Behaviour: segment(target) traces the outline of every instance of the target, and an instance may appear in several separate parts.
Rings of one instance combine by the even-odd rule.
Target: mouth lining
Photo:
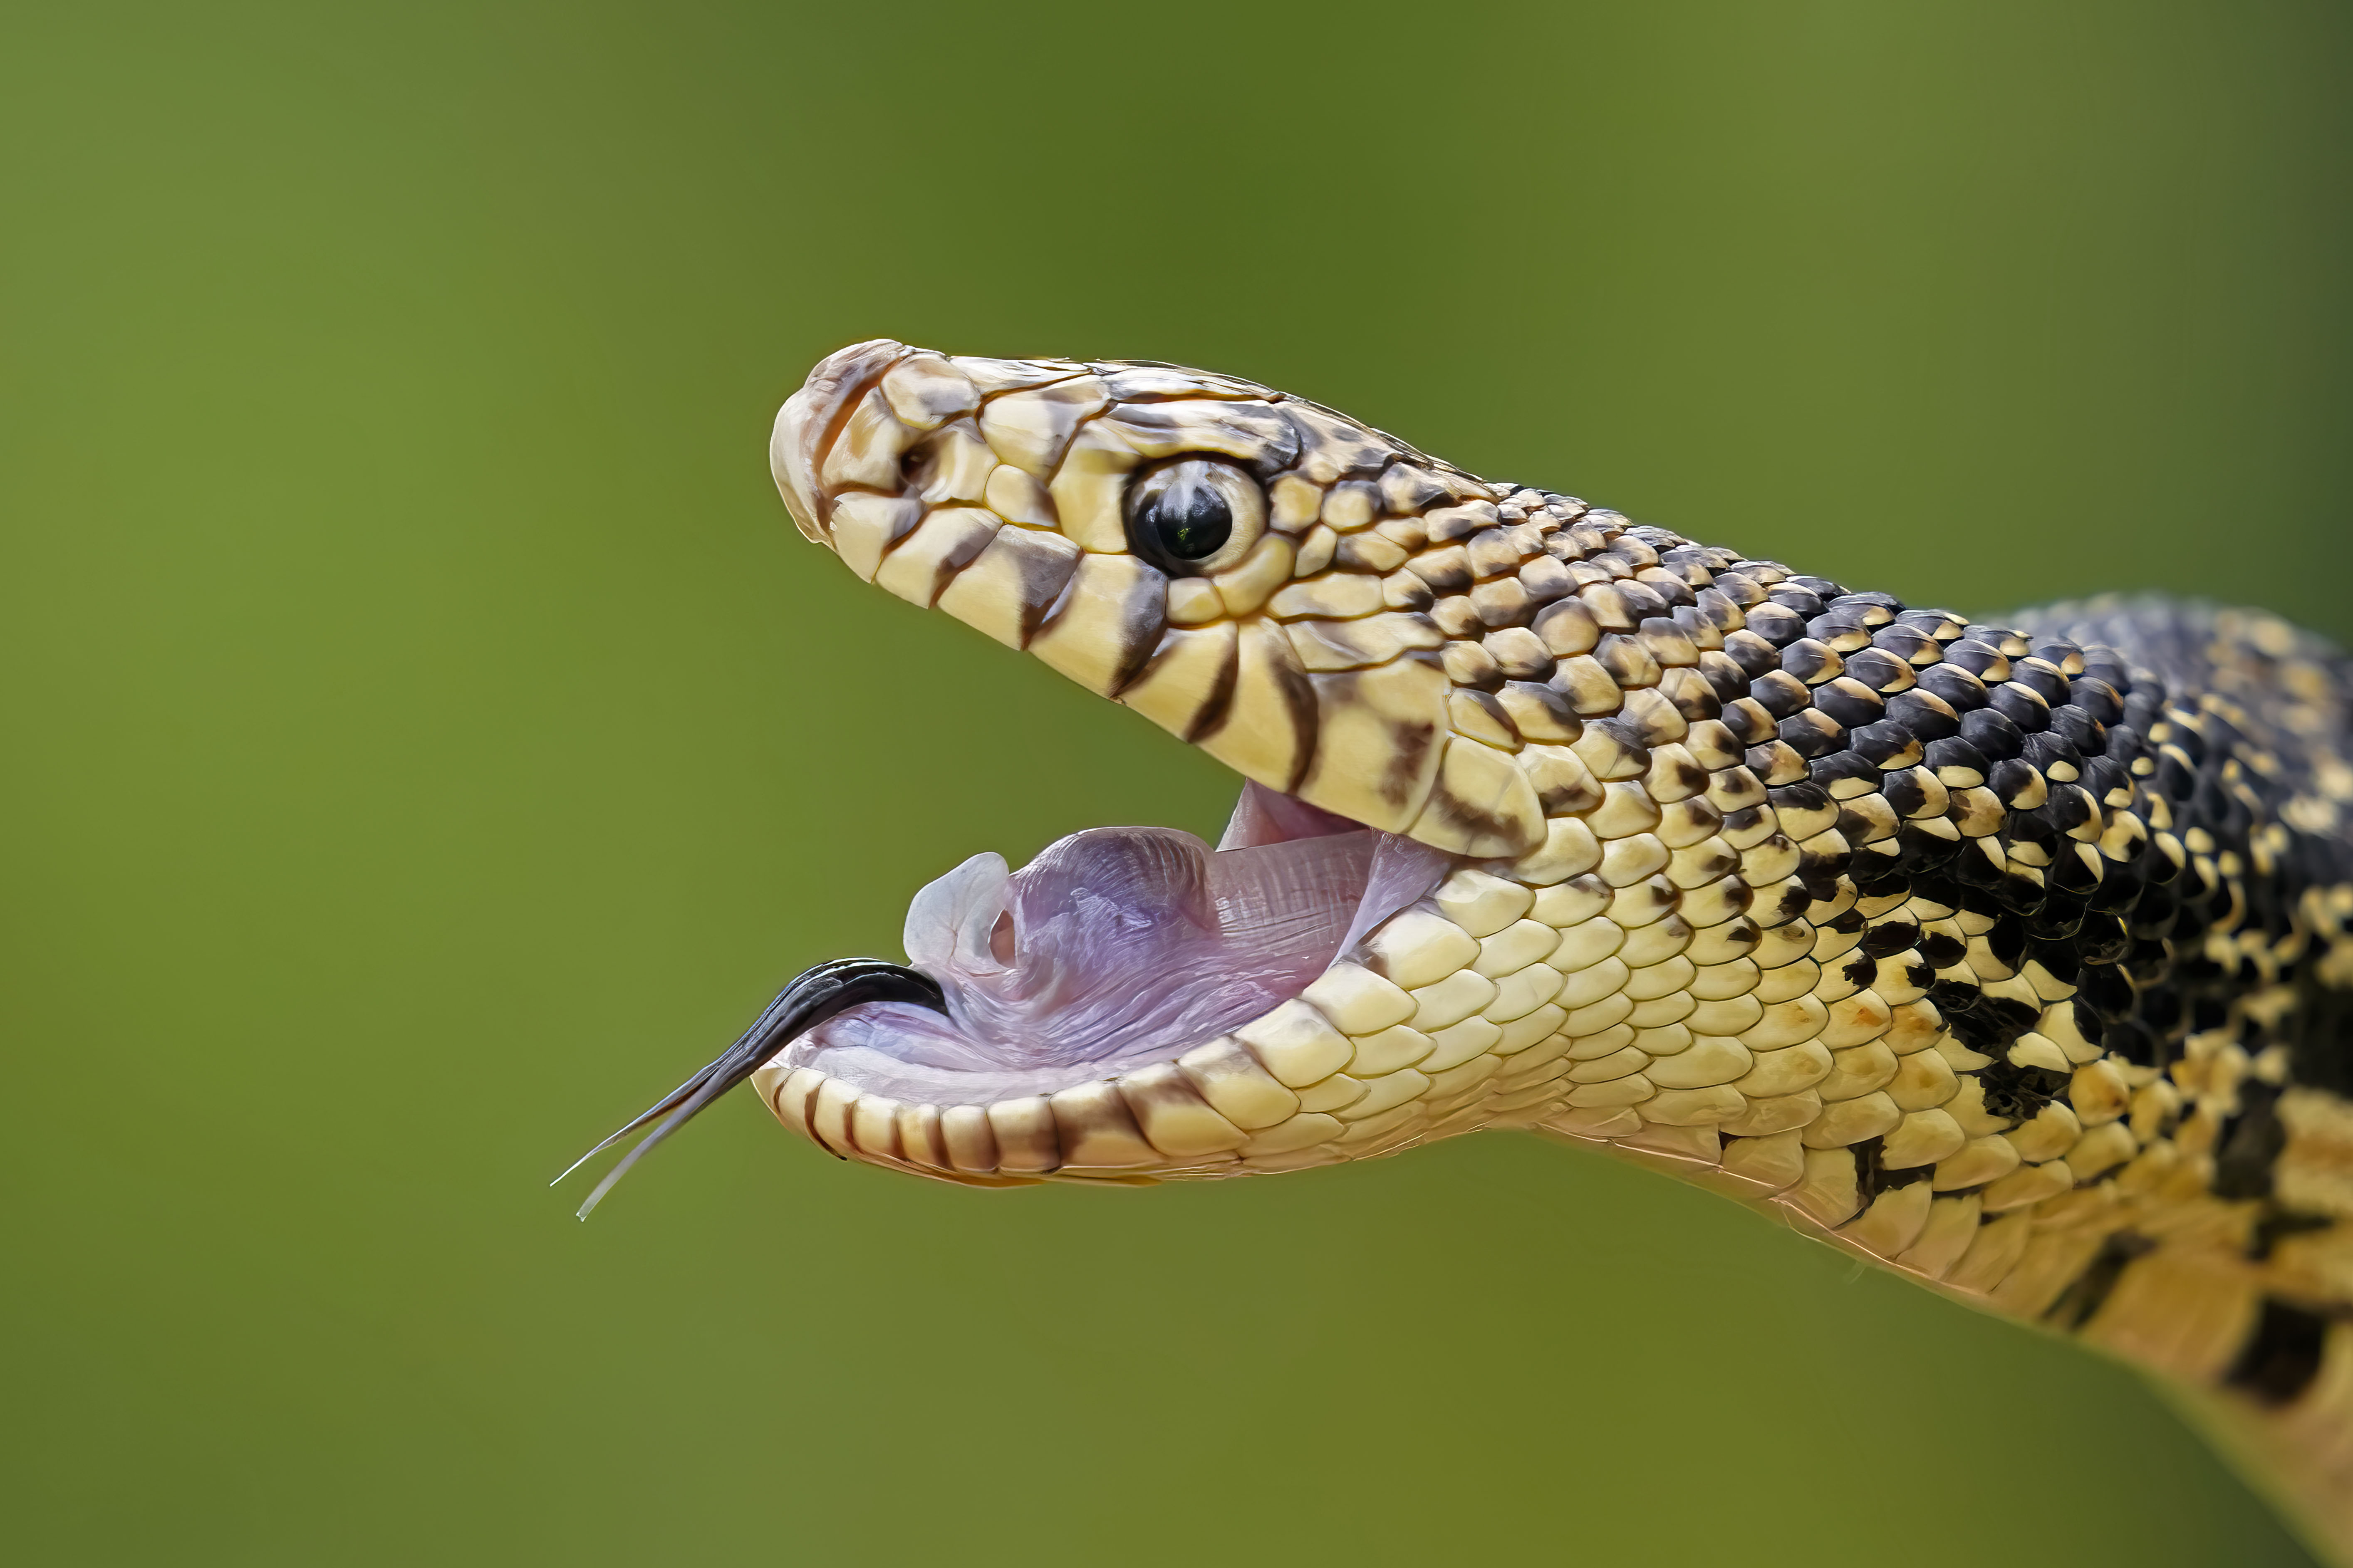
[[[1373,927],[1429,892],[1444,876],[1452,858],[1410,839],[1370,828],[1249,783],[1217,849],[1182,830],[1151,827],[1095,828],[1060,839],[1015,872],[996,854],[977,855],[919,892],[909,907],[905,944],[913,968],[941,985],[944,1009],[882,1000],[843,1011],[796,1040],[775,1065],[812,1068],[859,1089],[913,1105],[967,1105],[1054,1092],[1172,1059],[1293,999]]]

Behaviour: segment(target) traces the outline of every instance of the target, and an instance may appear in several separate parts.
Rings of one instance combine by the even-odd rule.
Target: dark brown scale
[[[1919,761],[1924,752],[1920,741],[1909,728],[1900,723],[1880,721],[1862,725],[1853,731],[1851,743],[1857,754],[1873,766],[1883,770],[1907,766]]]
[[[1693,641],[1695,647],[1704,649],[1720,636],[1720,629],[1715,627],[1704,613],[1693,605],[1678,605],[1672,613],[1672,623],[1681,635]]]
[[[1740,621],[1738,606],[1716,587],[1709,587],[1697,595],[1694,607],[1719,632],[1728,636],[1737,630]]]
[[[2123,701],[2115,684],[2095,675],[2089,674],[2074,679],[2071,688],[2073,704],[2084,710],[2094,722],[2104,726],[2115,725],[2121,721],[2124,711]]]
[[[2112,913],[2097,912],[2086,915],[2078,934],[2078,950],[2087,964],[2118,966],[2116,971],[2129,984],[2132,977],[2121,967],[2134,943],[2120,917]]]
[[[1899,612],[1894,624],[1918,632],[1936,646],[1940,657],[1942,649],[1967,635],[1967,624],[1950,612],[1934,609],[1923,609]]]
[[[2048,706],[2055,708],[2069,701],[2069,682],[2065,675],[2049,661],[2030,656],[2013,665],[2012,681],[2033,690]]]
[[[1868,686],[1841,675],[1826,682],[1814,690],[1811,697],[1812,704],[1844,726],[1854,727],[1876,722],[1884,715],[1885,704]]]
[[[2010,719],[1991,708],[1986,708],[1963,715],[1958,738],[1968,742],[1985,760],[1994,761],[2019,756],[2023,748],[2023,734]]]
[[[1742,698],[1724,703],[1721,719],[1736,740],[1743,746],[1751,747],[1762,744],[1773,735],[1775,724],[1773,718],[1762,706],[1751,699]]]
[[[2014,811],[2002,835],[2005,844],[2011,847],[2029,847],[2042,854],[2047,862],[2059,857],[2062,836],[2047,820],[2033,813]]]
[[[1989,689],[1991,709],[2005,717],[2023,733],[2038,732],[2048,728],[2051,721],[2051,710],[2047,701],[2033,689],[2015,681],[2006,681]]]
[[[2010,674],[2008,658],[1991,643],[1985,640],[1981,633],[1974,633],[1945,650],[1946,662],[1976,677],[1989,688],[2006,682]]]
[[[1722,650],[1704,650],[1700,653],[1696,667],[1722,702],[1731,702],[1746,694],[1749,676]]]
[[[1887,718],[1901,724],[1925,744],[1954,736],[1959,731],[1960,718],[1954,707],[1926,689],[1896,693],[1887,703]]]
[[[1754,678],[1747,695],[1778,720],[1787,719],[1804,710],[1810,705],[1810,694],[1801,681],[1784,671],[1777,670]]]
[[[2045,1320],[2063,1331],[2080,1328],[2096,1313],[2131,1262],[2155,1249],[2157,1243],[2132,1231],[2118,1231],[2106,1237],[2092,1260],[2045,1313]]]
[[[1759,605],[1747,611],[1746,628],[1778,647],[1800,640],[1804,634],[1804,618],[1778,601]]]
[[[1844,661],[1824,643],[1807,636],[1783,647],[1780,663],[1782,669],[1795,679],[1810,687],[1828,680],[1841,673]]]
[[[2106,744],[2105,729],[2084,710],[2072,704],[2052,709],[2050,734],[2088,758],[2102,753]]]
[[[1900,818],[1911,819],[1927,809],[1928,791],[1915,769],[1899,769],[1889,773],[1882,786],[1882,793]]]
[[[2040,964],[2053,979],[2063,984],[2074,985],[2082,971],[2082,963],[2072,940],[2080,926],[2084,912],[2078,908],[2068,920],[2053,921],[2054,933],[2046,937],[2035,929],[2035,922],[2028,921],[2028,961]]]
[[[2131,940],[2127,933],[2128,947],[2121,963],[2137,987],[2157,984],[2170,973],[2172,966],[2171,944],[2164,940]]]
[[[1772,601],[1793,614],[1800,622],[1809,621],[1821,615],[1825,607],[1821,597],[1793,579],[1776,585],[1768,591],[1768,596]]]
[[[2034,642],[2031,657],[2044,660],[2070,679],[2084,673],[2086,668],[2084,650],[2075,643],[2063,637]]]
[[[1972,673],[1958,664],[1945,663],[1932,666],[1918,673],[1917,689],[1938,699],[1957,711],[1964,714],[1985,707],[1988,701],[1987,687]]]
[[[1695,597],[1689,586],[1663,567],[1650,567],[1637,574],[1637,583],[1670,608],[1691,607],[1696,604]]]
[[[1903,1188],[1931,1178],[1934,1173],[1932,1166],[1915,1166],[1890,1170],[1884,1164],[1884,1140],[1881,1136],[1860,1141],[1851,1147],[1856,1164],[1858,1194],[1866,1204],[1882,1193]]]
[[[1752,679],[1780,669],[1780,651],[1776,646],[1752,629],[1744,628],[1726,635],[1722,651]]]
[[[1706,586],[1713,578],[1707,561],[1712,552],[1703,547],[1678,543],[1662,551],[1660,554],[1661,568],[1677,574],[1687,585],[1695,588]]]
[[[1820,710],[1809,708],[1782,721],[1778,731],[1778,739],[1801,757],[1810,760],[1827,756],[1841,749],[1845,745],[1846,731],[1835,720]]]
[[[1881,771],[1873,763],[1852,752],[1841,750],[1812,762],[1808,770],[1810,779],[1829,790],[1833,800],[1843,801],[1876,788]]]
[[[1766,591],[1764,585],[1739,569],[1736,563],[1733,567],[1717,573],[1713,587],[1745,610],[1764,604]]]
[[[1808,637],[1821,642],[1835,653],[1842,656],[1869,648],[1871,633],[1864,626],[1834,610],[1808,623]]]
[[[1996,763],[1987,780],[1987,785],[2013,812],[2034,810],[2046,796],[2045,782],[2041,773],[2029,762],[2021,758],[2010,758]]]
[[[1402,583],[1399,593],[1389,601],[1398,608],[1407,611],[1428,611],[1438,604],[1438,595],[1431,593],[1428,584],[1408,576],[1405,578],[1390,578],[1390,583]],[[1388,586],[1384,584],[1384,594]]]
[[[2180,993],[2172,986],[2155,983],[2138,993],[2137,1021],[2160,1041],[2179,1044],[2186,1031],[2186,1012]]]
[[[2068,1076],[2040,1068],[2014,1066],[2003,1060],[1978,1072],[1988,1113],[2022,1122],[2040,1113],[2044,1107],[2062,1098],[2069,1083]]]
[[[1932,666],[1941,661],[1941,648],[1935,639],[1916,626],[1900,621],[1877,629],[1872,637],[1873,646],[1885,651],[1916,669]]]
[[[1909,665],[1895,656],[1877,647],[1866,646],[1845,653],[1845,674],[1884,696],[1890,696],[1913,685],[1915,678]]]
[[[2021,756],[2055,784],[2069,785],[2078,784],[2084,777],[2086,764],[2084,739],[2070,732],[2075,727],[2061,722],[2068,716],[2086,723],[2077,710],[2061,709],[2053,711],[2052,729],[2027,736]],[[2096,737],[2090,737],[2091,743],[2096,748]]]
[[[1614,633],[1601,637],[1592,655],[1620,687],[1642,687],[1656,684],[1661,673],[1656,661],[1639,641],[1629,636]]]
[[[2268,1405],[2285,1405],[2303,1393],[2318,1375],[2331,1318],[2274,1297],[2265,1297],[2257,1327],[2242,1353],[2224,1377],[2225,1383]]]
[[[1859,950],[1875,960],[1889,957],[1914,948],[1920,940],[1920,927],[1911,921],[1892,921],[1872,926],[1866,930]]]

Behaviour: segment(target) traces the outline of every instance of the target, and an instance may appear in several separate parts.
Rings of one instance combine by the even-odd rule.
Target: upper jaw
[[[1505,667],[1479,642],[1490,617],[1533,610],[1517,576],[1479,604],[1454,592],[1445,626],[1435,614],[1437,585],[1471,568],[1461,539],[1500,528],[1507,493],[1333,411],[1233,378],[1138,362],[983,359],[872,341],[829,356],[780,412],[772,453],[778,485],[800,528],[859,577],[921,606],[938,609],[1127,707],[1257,782],[1362,823],[1472,858],[1525,861],[1515,871],[1541,878],[1577,846],[1553,843],[1546,802],[1576,777],[1567,761],[1508,757],[1518,739],[1563,747],[1580,738],[1582,697],[1516,677],[1492,701],[1456,700],[1440,651],[1452,640],[1489,659],[1466,678],[1502,683]],[[1203,553],[1171,555],[1148,505],[1151,482],[1173,465],[1198,466],[1229,487],[1227,531]],[[1549,653],[1520,625],[1510,670]],[[1583,502],[1548,497],[1546,517],[1583,515]],[[1425,546],[1437,550],[1429,574],[1399,569]]]

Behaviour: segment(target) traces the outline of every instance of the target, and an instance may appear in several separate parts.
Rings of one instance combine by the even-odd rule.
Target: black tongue
[[[870,1002],[909,1002],[945,1013],[944,998],[937,981],[913,969],[880,960],[850,957],[818,964],[786,984],[754,1024],[712,1062],[583,1155],[555,1179],[559,1183],[604,1149],[659,1118],[660,1122],[603,1177],[576,1213],[583,1221],[636,1162],[726,1090],[745,1079],[804,1033],[840,1013]]]

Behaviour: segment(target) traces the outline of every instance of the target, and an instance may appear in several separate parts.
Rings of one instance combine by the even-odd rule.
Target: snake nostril
[[[926,446],[919,446],[902,455],[897,465],[897,495],[921,497],[931,485],[938,466],[934,455]]]

